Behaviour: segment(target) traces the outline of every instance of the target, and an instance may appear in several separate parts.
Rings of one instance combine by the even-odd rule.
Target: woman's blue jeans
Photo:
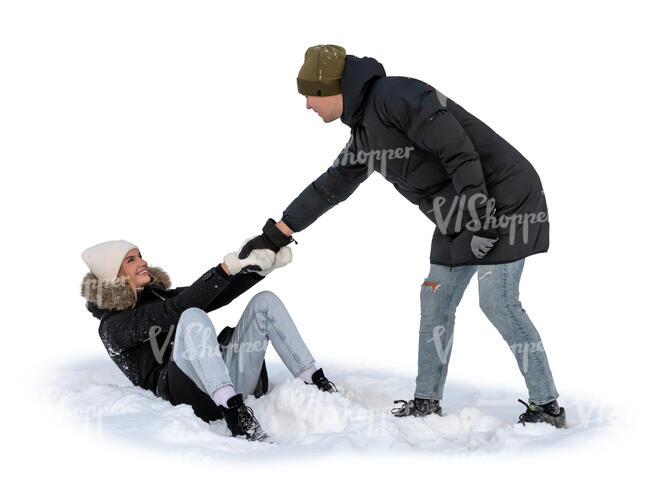
[[[215,390],[230,384],[234,387],[235,391],[246,396],[253,393],[258,381],[269,340],[289,370],[296,377],[315,364],[314,360],[283,303],[273,292],[264,291],[255,295],[247,305],[236,327],[230,342],[221,353],[215,329],[209,317],[203,310],[196,308],[187,309],[182,313],[177,326],[172,357],[177,366],[203,391],[211,396]]]

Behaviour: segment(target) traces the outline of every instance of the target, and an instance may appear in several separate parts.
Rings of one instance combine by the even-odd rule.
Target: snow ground
[[[78,423],[90,433],[108,436],[179,455],[209,460],[245,454],[273,458],[279,455],[300,456],[338,452],[366,452],[399,451],[447,454],[516,453],[525,447],[545,448],[583,444],[609,431],[615,419],[606,405],[589,406],[586,401],[564,397],[561,403],[566,408],[570,427],[562,431],[543,424],[513,425],[524,407],[517,402],[518,394],[504,390],[480,390],[459,382],[448,382],[443,406],[444,416],[397,419],[389,413],[395,399],[408,399],[413,394],[414,378],[374,370],[337,372],[336,366],[327,366],[329,376],[339,388],[340,394],[325,394],[291,377],[281,364],[269,364],[270,392],[259,399],[248,397],[247,402],[275,443],[251,443],[242,439],[229,437],[223,420],[208,424],[195,417],[189,406],[173,406],[149,392],[131,385],[108,359],[95,359],[51,372],[47,384],[48,396],[66,418]]]

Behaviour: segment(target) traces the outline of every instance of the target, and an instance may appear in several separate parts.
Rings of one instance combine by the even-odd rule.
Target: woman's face
[[[123,261],[121,268],[121,272],[127,276],[135,284],[136,288],[140,288],[150,283],[151,279],[148,270],[148,265],[146,261],[142,259],[141,254],[137,248],[133,248],[127,253]]]

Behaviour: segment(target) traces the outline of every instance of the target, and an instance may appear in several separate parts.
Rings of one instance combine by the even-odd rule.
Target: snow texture
[[[589,405],[588,401],[563,397],[560,402],[567,410],[569,427],[561,431],[544,424],[516,425],[518,415],[525,410],[517,401],[518,394],[503,390],[479,390],[463,383],[447,382],[442,415],[423,418],[394,418],[390,412],[394,400],[413,397],[414,378],[367,370],[336,372],[336,368],[326,367],[328,375],[340,389],[338,394],[323,393],[291,377],[281,364],[269,365],[270,392],[259,399],[250,396],[246,401],[274,443],[252,443],[239,438],[231,438],[223,420],[207,424],[195,416],[188,405],[173,406],[149,392],[131,385],[109,359],[81,363],[72,368],[52,372],[46,386],[50,398],[67,418],[81,424],[90,433],[114,437],[173,454],[210,460],[240,455],[270,457],[281,455],[300,456],[340,452],[373,452],[400,451],[432,454],[481,454],[498,452],[515,453],[523,448],[557,447],[583,443],[609,431],[614,419],[609,409],[602,405]]]

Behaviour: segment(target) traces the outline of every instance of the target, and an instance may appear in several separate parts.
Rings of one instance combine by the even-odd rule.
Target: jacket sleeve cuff
[[[263,232],[277,249],[287,245],[293,241],[294,241],[293,237],[285,235],[282,231],[279,230],[275,224],[276,222],[271,218],[269,218],[263,228]]]
[[[218,275],[227,280],[228,279],[233,275],[228,274],[223,268],[221,264],[220,264],[216,266],[215,271]]]

